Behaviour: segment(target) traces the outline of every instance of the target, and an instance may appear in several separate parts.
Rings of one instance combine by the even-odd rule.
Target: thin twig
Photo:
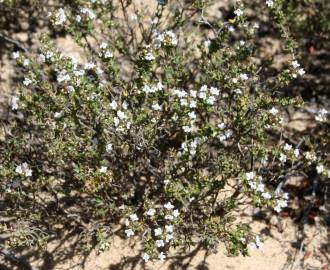
[[[13,263],[17,265],[22,269],[27,270],[38,270],[38,269],[33,267],[24,257],[18,257],[11,251],[5,248],[1,247],[0,250],[0,254],[1,254],[7,259]]]
[[[27,52],[27,50],[22,44],[15,40],[9,37],[2,33],[0,33],[0,38],[1,38],[6,41],[12,44],[13,44],[17,47],[25,52]]]

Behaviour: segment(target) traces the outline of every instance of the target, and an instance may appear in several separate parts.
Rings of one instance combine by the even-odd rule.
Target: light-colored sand
[[[321,254],[323,249],[322,246],[328,244],[326,229],[317,224],[314,226],[305,225],[304,247],[300,252],[299,232],[290,219],[281,219],[282,226],[278,226],[278,219],[273,217],[270,223],[275,225],[269,225],[256,221],[252,223],[252,227],[255,232],[268,231],[268,236],[264,235],[265,239],[263,247],[259,249],[250,251],[250,256],[226,257],[224,246],[220,246],[216,254],[210,254],[208,257],[204,251],[200,251],[195,253],[193,249],[185,253],[176,253],[173,251],[170,253],[166,262],[149,262],[145,265],[141,264],[140,253],[138,249],[129,247],[133,242],[116,237],[110,240],[111,246],[109,250],[98,254],[94,251],[85,258],[76,255],[72,256],[72,253],[75,248],[74,243],[75,238],[68,238],[63,246],[59,240],[50,243],[47,248],[46,256],[42,256],[38,258],[31,257],[30,260],[39,269],[70,270],[96,270],[137,269],[164,270],[171,269],[222,270],[226,269],[241,270],[282,270],[321,269],[327,262],[330,258],[329,254]],[[293,247],[297,241],[298,249]],[[284,230],[280,233],[278,227]]]

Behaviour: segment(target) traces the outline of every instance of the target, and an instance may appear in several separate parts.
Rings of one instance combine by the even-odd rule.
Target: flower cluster
[[[262,178],[261,176],[257,176],[255,172],[249,172],[245,174],[245,178],[250,189],[255,193],[260,195],[264,200],[268,200],[272,199],[273,196],[272,195],[269,191],[267,191],[265,186],[262,182]]]
[[[291,64],[293,68],[292,73],[293,78],[297,78],[298,76],[302,76],[306,73],[304,69],[300,67],[300,65],[298,61],[297,60],[293,60]]]
[[[328,116],[326,116],[330,113],[325,109],[324,108],[320,110],[315,117],[315,120],[319,122],[327,122],[327,120]]]
[[[178,41],[175,34],[171,31],[166,31],[163,33],[154,33],[153,44],[156,47],[154,48],[159,48],[162,46],[176,46],[178,43]]]
[[[21,164],[16,166],[15,172],[21,175],[23,175],[27,177],[33,176],[32,175],[32,171],[29,167],[29,165],[25,162]]]
[[[135,235],[135,231],[141,230],[141,226],[149,225],[143,228],[143,232],[144,238],[141,240],[147,242],[154,248],[146,250],[142,255],[142,259],[146,262],[151,258],[157,258],[162,261],[166,258],[166,251],[169,249],[174,238],[174,227],[180,214],[179,210],[175,208],[171,202],[167,202],[161,207],[155,208],[151,207],[146,211],[144,213],[140,219],[137,214],[134,213],[129,215],[125,221],[125,225],[126,229],[124,231],[127,237],[129,238]]]

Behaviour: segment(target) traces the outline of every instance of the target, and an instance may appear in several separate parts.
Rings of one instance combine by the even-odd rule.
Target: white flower
[[[263,245],[263,243],[258,235],[257,235],[255,239],[256,246],[259,248],[261,248]]]
[[[99,170],[100,173],[106,173],[108,168],[105,166],[101,166]]]
[[[133,221],[138,221],[139,220],[137,215],[136,214],[132,214],[129,216],[132,221],[135,222]]]
[[[99,49],[105,49],[109,46],[108,45],[106,42],[102,42],[99,47],[101,48]]]
[[[150,52],[149,52],[145,54],[144,59],[148,61],[151,61],[155,59],[155,56]]]
[[[303,68],[299,68],[301,69],[298,69],[297,73],[301,76],[302,76],[306,73],[304,69]]]
[[[300,65],[297,60],[293,60],[295,61],[291,61],[293,62],[291,63],[294,68],[299,68],[300,66]]]
[[[17,110],[18,108],[18,103],[17,103],[19,100],[19,98],[15,96],[13,96],[11,102],[11,109],[13,110]]]
[[[78,60],[73,56],[69,57],[71,58],[71,61],[72,67],[75,71],[76,69],[78,64]]]
[[[114,110],[116,110],[118,106],[116,101],[114,100],[110,103],[110,107]]]
[[[44,63],[46,59],[46,58],[43,54],[39,54],[37,58],[37,61],[40,63]]]
[[[110,143],[106,145],[106,151],[107,153],[111,153],[113,148],[113,145]]]
[[[55,54],[51,51],[47,51],[49,52],[46,52],[46,57],[47,59],[51,59],[54,55]]]
[[[243,11],[240,9],[236,9],[234,12],[235,15],[238,16],[238,17],[243,15]]]
[[[172,220],[175,218],[171,215],[166,215],[165,218],[167,220]]]
[[[27,177],[32,176],[32,170],[31,170],[26,162],[23,163],[17,166],[15,170],[17,174],[25,175]]]
[[[248,75],[246,73],[242,73],[241,75],[240,73],[240,79],[243,80],[248,80]]]
[[[272,107],[269,111],[271,114],[275,116],[278,112],[278,111],[279,110],[274,107]]]
[[[162,252],[160,252],[158,256],[158,258],[161,260],[159,261],[164,261],[166,259],[166,255]]]
[[[253,242],[252,242],[247,245],[248,249],[249,249],[253,250],[257,248],[256,244]]]
[[[190,96],[194,98],[198,97],[197,96],[197,91],[195,90],[190,90]]]
[[[189,118],[194,119],[196,119],[196,115],[195,112],[189,112],[188,114]]]
[[[171,204],[171,202],[167,202],[169,203],[164,204],[164,208],[167,208],[165,209],[170,210],[174,208],[174,205]]]
[[[275,211],[277,212],[281,212],[282,210],[282,208],[287,207],[287,200],[285,199],[279,199],[278,201],[277,199],[277,204],[274,208]]]
[[[248,181],[253,179],[255,176],[255,172],[249,172],[245,174],[246,178]]]
[[[127,117],[126,116],[124,112],[119,110],[117,112],[117,116],[119,119],[123,119]]]
[[[258,184],[257,187],[257,191],[262,192],[264,192],[265,185],[263,184]]]
[[[187,133],[193,132],[192,131],[192,127],[188,126],[184,126],[182,127],[184,132]]]
[[[271,194],[268,192],[264,192],[263,194],[262,192],[262,197],[267,200],[272,198]]]
[[[59,73],[57,76],[57,80],[59,83],[66,82],[70,80],[70,76],[68,74],[67,75],[65,70],[64,70],[60,72]]]
[[[208,49],[211,43],[212,42],[208,39],[204,41],[203,44],[205,49]]]
[[[156,88],[159,92],[160,91],[164,89],[164,84],[163,86],[162,82],[158,82],[156,86]]]
[[[23,169],[22,165],[17,165],[19,166],[16,166],[15,172],[21,174],[23,174]]]
[[[25,59],[23,62],[23,66],[25,66],[25,67],[29,65],[30,62],[29,59]]]
[[[206,92],[208,89],[207,85],[203,85],[200,89],[199,91],[202,92]]]
[[[117,127],[119,125],[120,121],[121,120],[117,117],[114,117],[113,121],[114,119],[114,125]]]
[[[232,135],[232,131],[231,130],[227,130],[225,133],[226,140],[227,139],[229,139]]]
[[[217,125],[220,130],[224,130],[226,128],[226,124],[222,122],[223,123],[221,123]]]
[[[199,98],[204,100],[205,98],[206,100],[206,93],[204,92],[200,92],[198,95]]]
[[[317,158],[316,157],[314,153],[310,152],[306,152],[305,155],[306,159],[313,162],[316,161]]]
[[[96,68],[96,73],[99,75],[103,74],[105,72],[99,67]]]
[[[180,214],[178,210],[176,209],[175,209],[172,214],[173,214],[174,217],[178,217]]]
[[[246,243],[246,239],[242,237],[239,239],[244,245]]]
[[[83,70],[75,70],[74,73],[75,76],[80,77],[78,76],[83,76],[85,73],[85,71]]]
[[[85,64],[84,69],[87,70],[94,69],[96,65],[92,62],[89,62]]]
[[[208,103],[206,104],[213,105],[216,100],[217,99],[213,96],[209,96],[206,101]]]
[[[32,82],[32,80],[28,78],[25,78],[23,82],[23,83],[25,86],[29,86]]]
[[[70,86],[66,86],[68,87],[66,88],[69,93],[75,92],[73,91],[75,90],[73,86],[69,85]]]
[[[154,235],[156,236],[160,236],[162,233],[162,229],[160,228],[156,228],[158,229],[154,229]]]
[[[282,196],[283,199],[288,200],[289,198],[288,193],[283,193]],[[287,202],[285,200],[285,206],[287,206]]]
[[[300,151],[297,147],[294,151],[294,154],[296,158],[298,158],[300,154]]]
[[[146,253],[144,253],[142,257],[142,259],[146,262],[148,262],[150,258],[150,256]]]
[[[81,16],[79,14],[75,16],[75,18],[76,22],[80,23],[81,21]]]
[[[156,212],[157,211],[153,208],[150,208],[146,213],[146,215],[150,216],[154,216]]]
[[[218,88],[214,87],[212,87],[210,88],[210,92],[213,96],[214,95],[218,96],[220,92]]]
[[[274,4],[273,0],[266,0],[266,5],[269,7],[273,7]]]
[[[174,95],[175,95],[180,98],[182,98],[188,95],[187,94],[185,91],[176,89],[173,91]]]
[[[32,170],[28,168],[25,168],[25,176],[27,177],[32,176]]]
[[[146,93],[146,94],[151,93],[153,93],[153,88],[148,85],[144,85],[142,89],[142,91]]]
[[[87,15],[87,17],[91,20],[95,19],[96,17],[95,13],[90,9],[88,8],[81,8],[80,11],[82,13],[86,15]]]
[[[169,45],[175,46],[175,44],[176,46],[178,42],[176,37],[174,33],[171,31],[166,31],[164,34],[164,42],[169,43]]]
[[[180,104],[183,106],[188,106],[188,102],[187,99],[183,98],[181,99],[180,100]]]
[[[170,180],[169,179],[165,179],[164,181],[164,185],[167,186],[170,182]]]
[[[237,83],[238,81],[238,79],[237,78],[233,78],[232,81],[233,83]]]
[[[125,232],[127,237],[135,236],[134,235],[134,233],[132,229],[126,229]]]
[[[165,231],[168,233],[173,233],[173,225],[165,225]]]
[[[285,143],[287,144],[285,144],[283,149],[286,151],[288,151],[292,150],[292,145]]]
[[[279,160],[283,163],[285,163],[287,160],[287,156],[285,154],[281,153],[280,156]]]
[[[322,174],[325,170],[324,165],[322,164],[318,164],[320,165],[316,166],[316,169],[318,174]]]
[[[157,247],[164,247],[165,244],[163,240],[156,240],[156,242],[155,243]]]
[[[152,109],[157,111],[161,111],[162,107],[158,104],[153,104],[152,107]]]
[[[329,113],[326,109],[322,108],[324,109],[321,109],[315,117],[315,120],[321,122],[326,122],[327,120],[327,114]]]
[[[66,16],[64,11],[61,7],[57,12],[55,16],[55,25],[62,25],[66,20]]]
[[[59,111],[61,112],[55,112],[54,114],[54,118],[57,119],[63,116],[63,111]]]
[[[240,95],[242,94],[242,91],[239,89],[235,89],[234,92],[235,94]]]
[[[256,182],[251,181],[247,184],[249,184],[250,188],[254,190],[257,189],[257,185]]]
[[[228,27],[228,31],[232,33],[235,32],[235,28],[231,25],[229,26]]]
[[[166,234],[165,242],[167,242],[167,243],[171,241],[173,239],[173,235],[171,234]]]
[[[20,57],[20,52],[18,51],[14,52],[12,54],[13,59],[16,59]]]
[[[129,226],[130,224],[129,219],[125,219],[124,224],[125,222],[125,226]]]
[[[112,58],[113,57],[113,53],[111,51],[107,50],[104,54],[104,57],[107,58]]]

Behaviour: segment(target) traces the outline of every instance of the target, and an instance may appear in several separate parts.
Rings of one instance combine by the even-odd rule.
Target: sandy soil
[[[329,232],[318,219],[313,226],[305,224],[299,228],[290,218],[279,218],[275,216],[270,216],[265,220],[268,220],[268,224],[262,221],[250,219],[250,223],[255,233],[262,233],[264,240],[264,244],[262,248],[250,251],[250,256],[227,257],[225,253],[225,249],[221,244],[216,253],[207,255],[205,251],[194,249],[184,252],[177,252],[171,251],[166,262],[149,262],[145,265],[141,263],[140,254],[138,246],[134,246],[134,240],[129,241],[118,237],[109,240],[111,245],[109,249],[103,252],[98,254],[95,250],[88,255],[78,256],[73,254],[76,247],[76,236],[65,235],[62,240],[65,238],[65,242],[58,240],[49,243],[45,252],[34,253],[29,251],[25,254],[34,267],[41,270],[46,270],[50,269],[59,270],[87,270],[91,269],[96,270],[157,269],[161,270],[172,269],[220,270],[224,269],[247,270],[263,270],[265,269],[278,270],[320,269],[325,270],[330,259],[330,254],[326,247],[328,243],[328,236]]]

